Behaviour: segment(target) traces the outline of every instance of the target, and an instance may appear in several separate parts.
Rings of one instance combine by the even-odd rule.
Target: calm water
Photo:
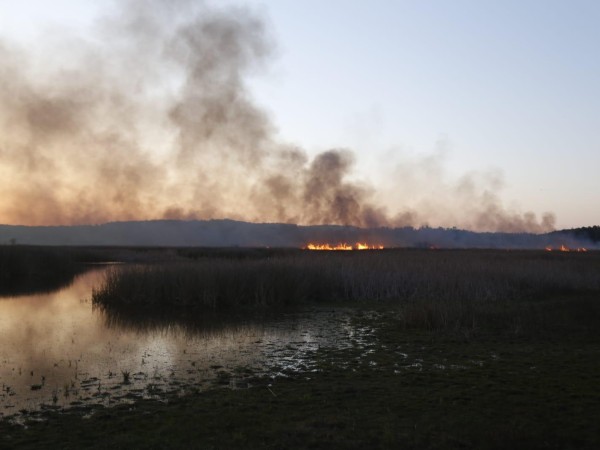
[[[289,371],[312,371],[311,353],[320,346],[343,346],[356,344],[362,339],[350,325],[350,312],[312,309],[262,321],[238,321],[234,323],[199,323],[195,325],[188,320],[184,326],[176,322],[143,320],[118,320],[93,307],[91,301],[92,289],[101,283],[105,269],[99,268],[81,275],[68,287],[53,293],[0,299],[0,417],[14,417],[43,409],[59,409],[96,403],[106,405],[152,397],[164,398],[166,394],[181,393],[217,386],[249,387],[253,375],[285,376]]]

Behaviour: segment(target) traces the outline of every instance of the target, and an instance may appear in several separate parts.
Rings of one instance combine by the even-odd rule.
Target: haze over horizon
[[[596,129],[600,113],[599,64],[587,50],[600,35],[594,26],[600,6],[582,0],[569,7],[553,2],[508,3],[484,7],[474,2],[415,4],[408,2],[376,2],[370,7],[359,2],[225,2],[138,0],[100,2],[63,0],[50,4],[32,0],[0,7],[0,223],[30,225],[89,224],[129,220],[226,218],[256,222],[374,226],[452,226],[477,231],[537,232],[600,224],[600,179],[595,172],[600,163],[600,141]]]

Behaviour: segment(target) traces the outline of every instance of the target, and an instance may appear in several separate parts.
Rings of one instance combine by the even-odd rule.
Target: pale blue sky
[[[559,1],[449,1],[256,0],[227,3],[246,4],[264,15],[277,46],[275,56],[265,72],[257,74],[249,81],[257,102],[269,112],[282,140],[297,143],[313,153],[332,147],[350,147],[364,165],[358,176],[378,184],[379,164],[389,165],[432,155],[441,142],[446,151],[443,169],[449,178],[473,171],[500,170],[506,185],[501,195],[507,205],[539,214],[549,210],[557,214],[557,228],[600,224],[600,26],[600,2],[581,0]],[[77,27],[91,20],[104,4],[100,1],[70,0],[26,0],[19,2],[0,0],[0,27],[2,34],[35,39],[40,27],[51,22]]]
[[[261,2],[271,19],[280,48],[274,85],[261,87],[261,101],[268,104],[286,137],[315,149],[330,145],[353,145],[360,152],[382,152],[390,148],[415,154],[431,152],[439,138],[445,139],[449,147],[447,170],[456,174],[472,170],[500,169],[505,177],[505,200],[539,213],[546,210],[556,211],[558,227],[600,224],[600,26],[600,1],[387,1],[365,2],[307,0]]]

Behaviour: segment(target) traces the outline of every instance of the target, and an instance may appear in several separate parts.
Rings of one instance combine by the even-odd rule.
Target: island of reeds
[[[531,327],[541,327],[548,315],[580,316],[585,323],[583,304],[591,301],[590,294],[600,291],[600,252],[581,254],[570,252],[553,253],[540,251],[472,250],[404,250],[314,253],[294,250],[280,251],[194,252],[190,250],[178,250],[185,258],[166,264],[133,265],[109,270],[103,285],[92,294],[94,304],[109,311],[117,311],[184,310],[195,316],[211,312],[243,311],[315,304],[388,306],[397,309],[402,327],[430,330],[453,330],[474,333],[510,327],[516,332],[529,332]]]

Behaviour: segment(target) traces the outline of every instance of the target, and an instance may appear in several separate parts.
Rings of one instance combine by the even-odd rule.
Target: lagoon
[[[40,411],[97,405],[109,406],[121,403],[132,403],[141,398],[165,399],[169,396],[218,387],[243,388],[252,386],[253,378],[263,376],[286,376],[293,372],[311,373],[313,363],[310,355],[321,346],[343,347],[361,342],[360,331],[352,328],[349,310],[337,308],[312,308],[260,317],[204,316],[181,321],[145,314],[137,320],[129,315],[126,320],[95,307],[91,301],[92,291],[100,286],[108,268],[99,266],[76,277],[70,285],[53,292],[0,298],[0,416],[15,421]]]

